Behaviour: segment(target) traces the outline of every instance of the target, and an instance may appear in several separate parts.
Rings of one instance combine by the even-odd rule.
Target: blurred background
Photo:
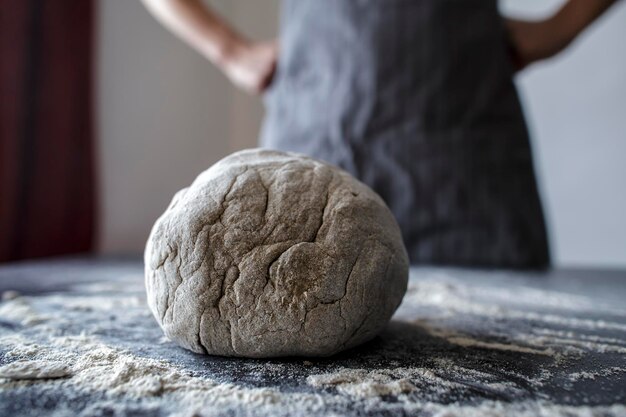
[[[138,1],[106,0],[75,3],[67,21],[52,16],[64,7],[40,6],[38,11],[24,10],[26,23],[20,28],[15,17],[4,14],[0,19],[3,58],[19,34],[30,29],[29,42],[2,62],[2,104],[0,150],[0,221],[2,238],[0,261],[93,250],[106,254],[141,253],[151,225],[167,206],[174,192],[190,183],[200,171],[233,151],[255,146],[263,111],[262,100],[236,90],[217,69],[158,24]],[[547,219],[555,266],[626,268],[626,52],[626,2],[620,2],[558,56],[525,69],[516,78],[531,133],[537,173]],[[211,4],[251,38],[269,38],[276,35],[279,15],[279,0],[211,0]],[[537,19],[550,14],[563,3],[559,0],[500,0],[502,14]],[[76,46],[46,33],[36,22],[52,25],[54,34],[71,29]],[[50,89],[62,99],[53,103],[37,99],[37,89]],[[64,147],[83,152],[68,161],[55,155]],[[62,116],[43,121],[38,120],[48,107],[61,112]],[[70,177],[58,188],[50,172]],[[55,225],[46,238],[42,231],[51,221]],[[19,62],[26,62],[35,71],[22,71]],[[59,135],[75,139],[58,146]],[[22,175],[47,165],[51,171],[39,169],[38,175]],[[72,131],[72,118],[85,121]],[[41,189],[35,204],[30,190]],[[67,52],[51,54],[63,45]],[[80,209],[67,208],[78,201]],[[15,96],[32,97],[20,102]],[[84,74],[92,74],[91,82]]]

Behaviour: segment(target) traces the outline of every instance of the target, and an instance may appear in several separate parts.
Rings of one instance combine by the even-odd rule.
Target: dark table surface
[[[191,353],[166,340],[145,304],[141,260],[133,258],[82,258],[17,263],[0,266],[0,291],[5,295],[0,307],[0,377],[0,416],[131,415],[325,415],[489,415],[626,416],[626,271],[556,270],[545,272],[518,272],[428,268],[412,268],[408,293],[387,330],[369,343],[330,358],[296,358],[253,360],[207,356]],[[56,378],[11,376],[6,369],[22,361],[40,366],[66,361],[70,371]],[[93,359],[104,348],[111,354]],[[158,379],[158,389],[151,388]]]

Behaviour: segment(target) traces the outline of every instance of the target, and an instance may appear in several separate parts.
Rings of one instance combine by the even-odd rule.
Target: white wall
[[[262,110],[261,101],[234,90],[215,69],[156,23],[137,1],[104,0],[100,2],[99,118],[102,216],[100,247],[103,252],[141,251],[151,224],[165,208],[174,192],[186,185],[202,170],[221,157],[234,150],[255,146]],[[626,266],[626,165],[622,161],[626,155],[626,24],[626,1],[622,3],[586,33],[566,52],[554,59],[527,69],[517,79],[533,137],[537,168],[549,222],[556,265]],[[253,38],[268,38],[276,32],[279,0],[212,0],[213,4]],[[535,17],[544,15],[559,6],[562,0],[501,0],[503,12]]]
[[[622,1],[590,27],[565,52],[550,60],[534,65],[521,73],[517,81],[531,130],[544,204],[548,217],[554,257],[557,265],[594,265],[610,267],[626,267],[626,2]],[[548,14],[562,4],[563,0],[505,0],[501,2],[503,12],[535,18]]]
[[[221,74],[159,25],[137,0],[101,0],[99,4],[98,86],[98,125],[100,168],[100,249],[104,252],[140,251],[157,216],[164,210],[175,191],[189,184],[199,172],[228,153],[230,148],[229,116],[233,92]]]
[[[263,0],[259,1],[235,0],[232,3],[232,15],[235,23],[245,34],[253,39],[270,39],[276,36],[278,32],[280,5],[280,0]],[[233,151],[257,146],[257,137],[263,115],[263,107],[260,99],[251,96],[235,89],[233,93],[233,98],[231,110],[231,145]]]

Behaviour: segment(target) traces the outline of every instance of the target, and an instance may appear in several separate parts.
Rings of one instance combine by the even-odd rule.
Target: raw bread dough
[[[239,152],[226,157],[198,176],[191,186],[178,192],[165,212],[154,225],[145,250],[145,267],[148,304],[167,337],[194,352],[220,355],[252,357],[301,356],[327,356],[357,345],[374,337],[386,324],[399,304],[406,290],[408,275],[408,259],[397,223],[382,199],[368,187],[340,169],[299,154],[255,149]]]

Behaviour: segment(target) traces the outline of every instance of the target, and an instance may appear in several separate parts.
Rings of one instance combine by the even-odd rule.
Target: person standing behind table
[[[569,0],[553,17],[537,22],[506,20],[499,15],[496,0],[284,0],[278,58],[278,41],[256,42],[245,38],[199,0],[142,0],[160,21],[220,68],[235,85],[251,93],[264,93],[267,112],[260,138],[263,147],[304,153],[344,168],[374,189],[388,204],[399,223],[412,263],[524,268],[549,266],[550,256],[544,218],[536,184],[527,129],[512,78],[515,70],[558,53],[616,0]]]

